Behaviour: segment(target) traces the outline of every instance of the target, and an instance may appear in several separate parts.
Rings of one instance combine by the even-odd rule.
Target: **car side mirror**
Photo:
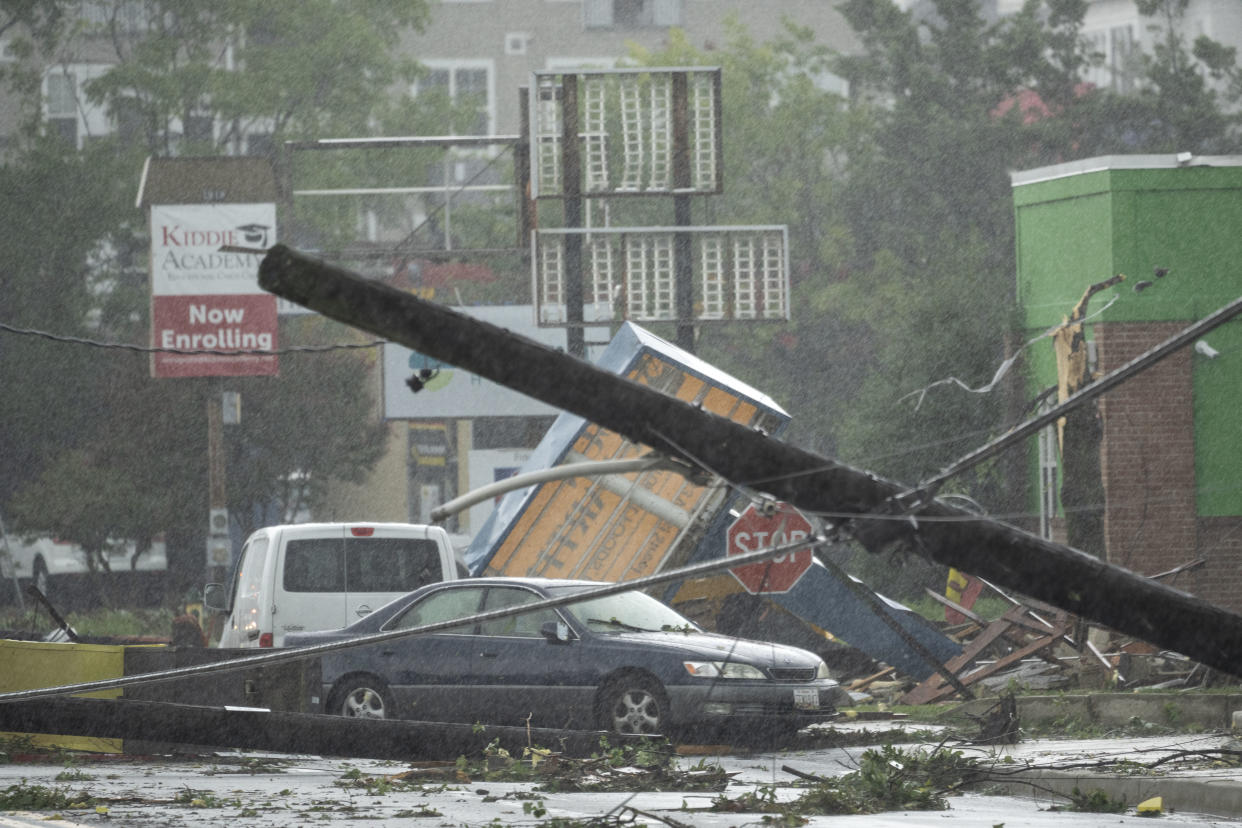
[[[226,585],[218,583],[210,583],[205,585],[203,595],[203,604],[208,610],[219,613],[228,613],[231,609],[228,605],[228,595]]]
[[[568,643],[570,640],[570,632],[567,624],[559,621],[547,621],[542,624],[540,630],[541,634],[549,643],[558,644]]]

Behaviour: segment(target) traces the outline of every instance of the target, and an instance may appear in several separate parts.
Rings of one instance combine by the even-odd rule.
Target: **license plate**
[[[793,690],[794,709],[811,709],[818,710],[820,705],[818,688],[797,688]]]

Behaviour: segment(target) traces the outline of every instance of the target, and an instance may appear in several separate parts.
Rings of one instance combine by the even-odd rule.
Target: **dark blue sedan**
[[[648,734],[743,728],[778,736],[835,716],[837,704],[849,700],[818,656],[802,649],[708,633],[660,601],[635,590],[420,635],[322,654],[323,704],[325,711],[338,715],[561,728],[601,728],[625,734]],[[526,578],[472,578],[426,586],[384,606],[344,630],[288,634],[286,647],[306,646],[424,625],[568,595],[603,585],[597,582]]]

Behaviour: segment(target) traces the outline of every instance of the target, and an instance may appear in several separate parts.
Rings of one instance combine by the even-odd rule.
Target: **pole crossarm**
[[[324,139],[302,141],[285,141],[283,145],[287,150],[302,151],[352,149],[379,149],[429,147],[472,147],[498,145],[515,145],[522,139],[518,135],[488,135],[486,136],[421,136]]]
[[[309,257],[282,244],[270,250],[260,265],[259,282],[264,289],[354,327],[358,327],[582,417],[666,455],[689,462],[738,485],[746,485],[834,522],[874,552],[899,539],[938,563],[958,568],[1117,630],[1190,657],[1226,673],[1242,673],[1242,617],[1074,549],[929,497],[910,500],[911,488],[801,449],[521,336]]]

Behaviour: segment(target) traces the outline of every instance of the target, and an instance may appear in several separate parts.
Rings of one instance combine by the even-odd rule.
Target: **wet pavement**
[[[94,797],[97,806],[36,812],[0,811],[0,827],[44,825],[58,813],[57,825],[176,826],[254,825],[285,826],[355,823],[420,826],[481,825],[552,825],[552,820],[578,820],[578,825],[633,824],[688,826],[734,826],[760,824],[761,814],[708,812],[715,792],[643,792],[537,793],[536,782],[460,781],[450,762],[432,770],[440,775],[395,783],[395,776],[412,768],[404,763],[230,751],[195,757],[75,757],[0,764],[0,789],[57,787],[79,797]],[[1242,770],[1203,763],[1188,768],[1170,758],[1229,750],[1234,741],[1225,733],[1088,740],[1034,740],[1003,748],[947,746],[984,761],[1006,778],[1007,796],[976,791],[949,797],[947,811],[897,811],[865,816],[810,816],[808,825],[842,824],[862,828],[893,825],[1028,826],[1087,826],[1134,825],[1134,804],[1151,796],[1163,796],[1166,811],[1159,819],[1166,826],[1242,825]],[[855,769],[866,746],[679,757],[679,766],[716,765],[734,775],[725,793],[730,797],[769,789],[778,801],[791,801],[803,790],[788,769],[817,776],[841,775]],[[1059,810],[1068,800],[1047,790],[1066,782],[1083,790],[1101,789],[1131,806],[1121,814],[1076,813]],[[1157,761],[1156,774],[1139,768]]]

